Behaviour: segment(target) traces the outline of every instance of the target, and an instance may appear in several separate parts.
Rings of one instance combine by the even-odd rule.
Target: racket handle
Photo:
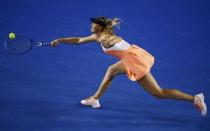
[[[51,44],[52,43],[39,42],[35,42],[37,41],[34,42],[36,46],[50,46]]]
[[[52,44],[50,43],[44,43],[43,41],[42,46],[50,46]]]

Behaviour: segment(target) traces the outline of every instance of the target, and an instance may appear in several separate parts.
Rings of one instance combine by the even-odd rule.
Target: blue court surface
[[[130,43],[135,43],[155,56],[155,64],[151,71],[158,82],[163,88],[175,88],[190,94],[194,95],[201,92],[205,94],[206,102],[210,107],[210,0],[204,0],[103,0],[11,0],[0,0],[0,50],[3,54],[0,57],[0,131],[210,131],[210,116],[202,117],[192,104],[184,101],[164,100],[158,100],[146,92],[135,82],[130,81],[125,74],[115,77],[111,86],[101,99],[102,109],[94,109],[80,105],[80,100],[86,98],[94,93],[98,87],[108,67],[118,60],[114,57],[104,54],[99,44],[93,43],[76,46],[64,44],[54,48],[48,47],[35,49],[23,55],[12,55],[4,53],[3,44],[5,39],[10,32],[26,35],[36,40],[48,42],[60,37],[85,36],[90,34],[90,24],[89,17],[99,16],[118,17],[125,21],[121,24],[121,28],[117,33]]]

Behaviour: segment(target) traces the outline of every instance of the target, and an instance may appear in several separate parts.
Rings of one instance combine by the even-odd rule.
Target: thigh
[[[143,77],[139,80],[137,82],[148,92],[152,94],[160,93],[162,90],[151,73],[150,72],[148,73]]]
[[[110,73],[115,76],[116,75],[120,74],[124,74],[125,72],[125,67],[123,63],[121,62],[123,61],[120,61],[116,62],[116,63],[109,66],[108,71]]]

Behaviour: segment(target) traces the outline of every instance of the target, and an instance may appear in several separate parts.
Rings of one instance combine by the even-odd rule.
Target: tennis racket
[[[4,45],[4,47],[5,51],[11,54],[17,55],[24,54],[27,52],[28,52],[34,48],[39,47],[44,47],[52,45],[49,43],[41,42],[33,40],[25,36],[17,36],[16,38],[12,39],[6,39]]]

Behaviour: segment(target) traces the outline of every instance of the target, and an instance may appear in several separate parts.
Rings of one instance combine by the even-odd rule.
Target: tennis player
[[[150,70],[154,63],[154,57],[149,53],[140,47],[136,45],[127,43],[123,38],[119,36],[114,33],[114,27],[120,23],[120,19],[116,18],[112,19],[105,17],[96,17],[94,18],[90,18],[91,24],[91,29],[92,35],[85,37],[79,37],[59,38],[51,42],[51,46],[55,47],[61,43],[76,44],[86,43],[91,42],[98,42],[101,46],[105,54],[111,55],[118,58],[120,60],[109,67],[98,89],[95,94],[87,98],[88,99],[81,100],[81,104],[89,106],[93,108],[98,108],[101,106],[99,102],[100,97],[103,95],[106,90],[110,85],[114,77],[121,74],[126,74],[131,81],[135,81],[149,93],[155,97],[159,99],[167,99],[184,100],[189,102],[194,103],[195,107],[200,111],[204,117],[207,113],[207,107],[204,101],[204,97],[203,93],[198,94],[193,96],[185,93],[181,91],[174,89],[165,89],[161,88],[151,73]]]

